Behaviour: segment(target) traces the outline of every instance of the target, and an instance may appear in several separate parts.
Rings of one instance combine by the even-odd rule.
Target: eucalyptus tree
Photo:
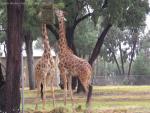
[[[6,91],[5,95],[6,99],[5,108],[6,106],[6,111],[4,112],[11,113],[20,113],[20,84],[21,66],[21,50],[23,38],[22,36],[23,28],[23,23],[24,5],[24,0],[16,0],[10,1],[12,0],[7,0],[7,37],[7,53],[6,78]]]
[[[106,61],[111,62],[115,62],[117,66],[119,74],[124,75],[126,73],[125,70],[124,64],[128,62],[129,62],[129,68],[131,68],[131,63],[130,63],[134,56],[133,57],[133,53],[136,49],[136,43],[134,43],[138,41],[138,37],[132,37],[132,35],[133,35],[131,31],[127,29],[127,30],[122,31],[117,27],[112,27],[112,28],[107,35],[105,40],[104,43],[105,50],[107,51],[107,54],[104,56]],[[118,61],[119,60],[121,61]],[[128,70],[129,72],[129,69]]]
[[[28,73],[29,77],[29,86],[31,90],[35,88],[35,79],[34,75],[33,54],[33,47],[32,49],[33,45],[33,40],[38,39],[36,38],[40,36],[40,22],[38,17],[38,13],[40,9],[39,7],[41,2],[37,0],[32,0],[34,1],[28,0],[26,0],[25,5],[24,22],[24,31],[23,36],[24,34],[24,40],[26,47],[25,49],[27,54]]]
[[[101,25],[105,28],[99,37],[97,42],[90,59],[89,61],[92,62],[94,61],[99,53],[105,37],[109,29],[112,25],[120,27],[122,29],[128,28],[132,29],[132,30],[137,28],[143,25],[143,23],[145,20],[146,15],[149,11],[149,7],[148,0],[114,0],[107,0],[107,4],[105,8],[103,8],[95,10],[95,14],[96,16],[99,12],[104,19],[104,20]],[[101,2],[92,2],[91,0],[91,3],[93,3],[93,10],[95,6],[95,4],[99,4]],[[102,6],[101,4],[100,6]]]
[[[141,37],[139,41],[138,54],[137,54],[133,64],[133,68],[132,73],[138,75],[149,75],[150,73],[149,69],[150,63],[150,58],[149,60],[150,52],[150,34],[149,30],[146,34]]]

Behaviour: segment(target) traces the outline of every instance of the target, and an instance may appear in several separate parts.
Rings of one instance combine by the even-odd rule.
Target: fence
[[[114,75],[110,76],[94,76],[92,82],[94,85],[150,85],[150,75],[130,75],[129,78],[127,76],[129,75]]]

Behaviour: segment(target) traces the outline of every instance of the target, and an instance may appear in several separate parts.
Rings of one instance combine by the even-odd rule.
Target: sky
[[[146,26],[147,24],[145,31],[146,33],[149,29],[150,31],[150,13],[149,13],[146,18]],[[149,6],[150,4],[150,0],[149,1]]]
[[[146,21],[146,25],[145,32],[146,34],[149,29],[150,31],[150,13],[148,16],[147,14]]]

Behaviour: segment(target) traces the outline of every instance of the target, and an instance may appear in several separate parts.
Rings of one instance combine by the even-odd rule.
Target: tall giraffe
[[[38,107],[38,98],[40,94],[40,90],[41,91],[41,95],[43,107],[43,109],[45,109],[46,97],[46,87],[50,81],[51,85],[51,86],[53,101],[53,105],[55,105],[55,99],[53,83],[54,81],[54,77],[56,73],[56,69],[55,60],[54,60],[52,55],[51,54],[51,49],[49,43],[48,35],[46,25],[45,23],[43,26],[42,24],[42,34],[44,46],[44,52],[42,56],[37,62],[36,66],[35,67],[35,77],[37,89],[37,96],[35,102],[36,106],[35,108],[37,111]]]
[[[69,88],[72,101],[72,105],[73,103],[73,98],[71,86],[71,76],[74,75],[78,76],[82,84],[83,85],[87,95],[89,87],[91,81],[92,71],[91,65],[85,60],[81,58],[80,58],[73,54],[73,53],[70,49],[67,44],[66,37],[65,25],[64,20],[64,15],[63,11],[56,9],[55,11],[57,18],[58,16],[59,28],[59,38],[58,42],[60,51],[59,53],[59,57],[60,63],[59,61],[60,72],[61,77],[64,83],[64,103],[66,106],[67,90],[67,81],[69,84]],[[71,75],[69,74],[67,73],[71,73]]]

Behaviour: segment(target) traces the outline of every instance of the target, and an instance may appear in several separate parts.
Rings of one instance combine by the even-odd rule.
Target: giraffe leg
[[[64,86],[64,104],[66,107],[67,94],[67,79],[65,75],[63,76]]]
[[[72,77],[70,76],[68,76],[68,86],[71,98],[72,103],[72,107],[74,104],[73,96],[72,89]]]
[[[89,82],[85,81],[87,82],[82,81],[81,83],[82,83],[86,93],[87,98],[88,98],[89,94],[88,95],[89,91],[90,90],[88,89],[93,90],[91,89],[92,87],[93,86],[89,85]],[[92,113],[91,108],[91,102],[89,100],[89,103],[87,99],[86,105],[86,113]]]
[[[72,105],[72,107],[73,113],[75,113],[74,98],[73,98],[72,85],[72,76],[69,75],[68,78],[68,86],[70,94]]]
[[[64,83],[64,105],[66,105],[67,93],[67,80],[66,76],[65,69],[62,65],[60,68],[60,70],[61,76]]]
[[[51,81],[51,88],[53,101],[53,107],[55,107],[55,99],[54,88],[53,84],[54,78],[54,76]]]
[[[37,82],[37,95],[35,99],[35,110],[38,110],[38,103],[39,99],[38,99],[40,96],[40,82]]]
[[[46,77],[44,77],[43,82],[43,98],[42,100],[43,108],[41,109],[45,110],[46,98]]]

